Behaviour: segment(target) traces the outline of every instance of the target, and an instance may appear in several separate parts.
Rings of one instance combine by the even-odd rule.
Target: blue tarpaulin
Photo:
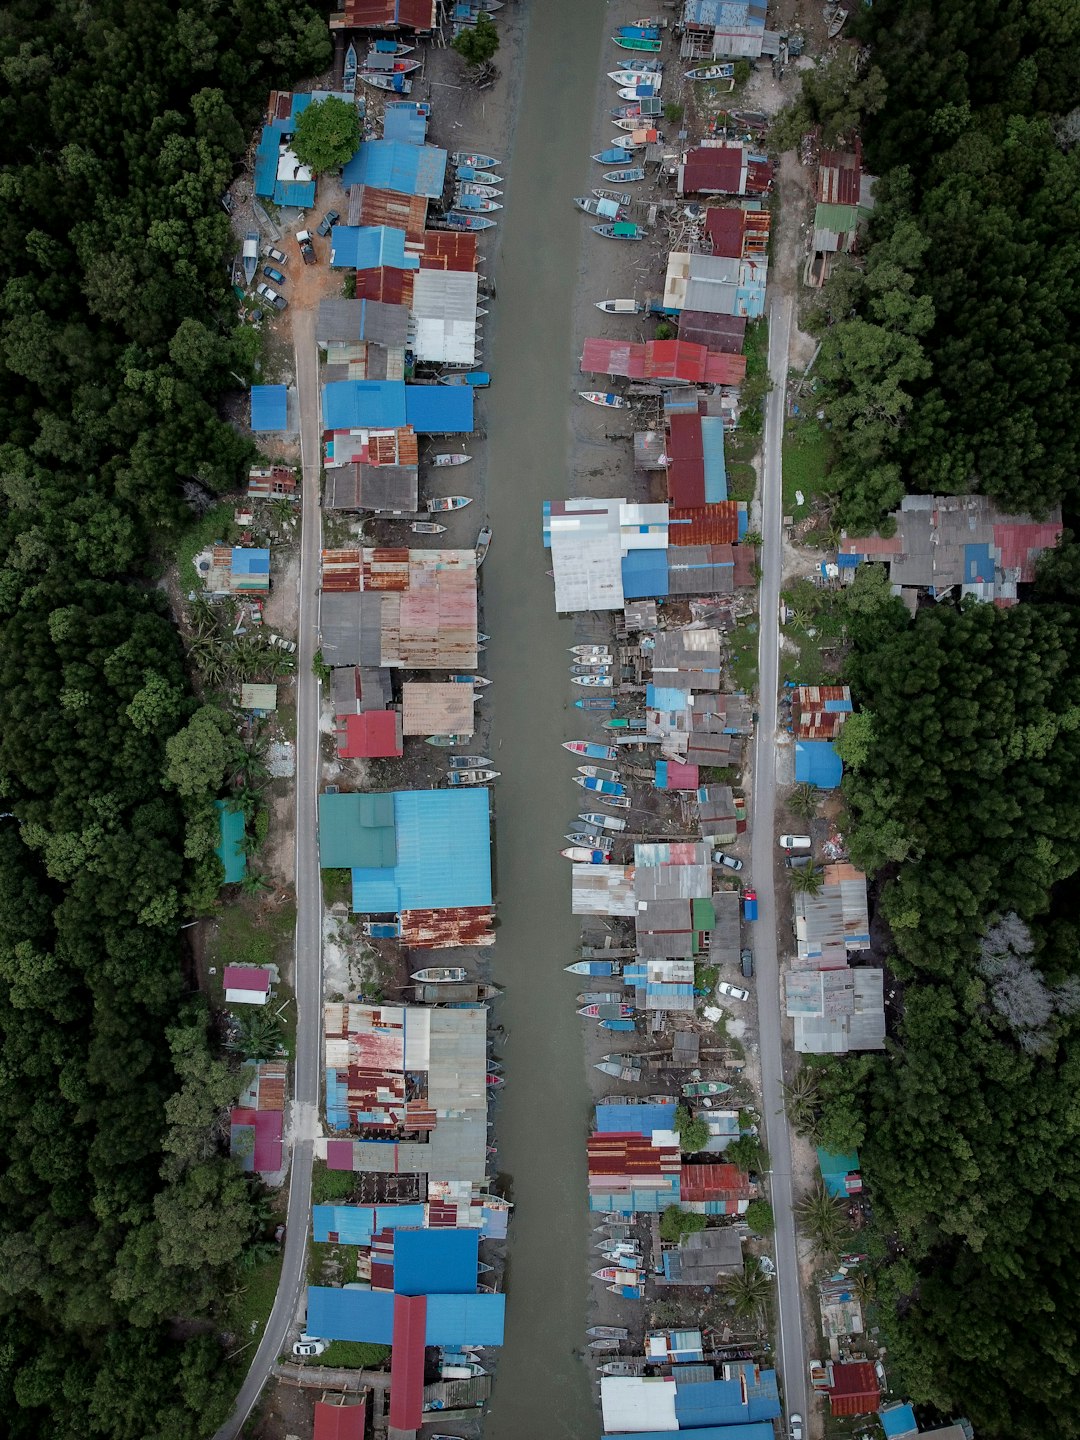
[[[346,189],[355,184],[366,184],[407,194],[436,199],[442,197],[448,153],[436,147],[407,143],[397,140],[385,139],[363,142],[357,154],[343,167],[342,182]]]
[[[477,1292],[479,1231],[472,1229],[438,1228],[428,1229],[399,1230],[395,1233],[393,1256],[395,1293],[407,1295],[426,1295],[434,1291],[444,1295],[471,1295]]]
[[[808,783],[822,789],[835,789],[841,782],[843,770],[842,762],[835,749],[833,742],[825,740],[816,741],[796,740],[795,745],[795,778],[797,783]]]
[[[287,386],[283,385],[261,385],[251,387],[251,428],[256,432],[286,431],[288,424]]]
[[[405,387],[406,422],[419,434],[470,434],[474,427],[474,392],[471,386],[433,385],[423,386],[411,385]]]

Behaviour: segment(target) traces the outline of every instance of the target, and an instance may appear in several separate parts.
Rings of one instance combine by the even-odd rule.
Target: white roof
[[[314,178],[310,168],[302,165],[291,148],[286,147],[279,151],[276,179],[284,181],[310,182]]]
[[[613,1433],[675,1431],[679,1428],[675,1410],[676,1385],[673,1377],[616,1377],[602,1376],[601,1381],[601,1398],[604,1429]]]
[[[475,362],[477,343],[477,303],[478,277],[476,272],[417,270],[415,274],[409,326],[410,345],[418,359],[456,364],[471,364]]]
[[[622,609],[624,602],[621,561],[622,549],[618,533],[600,534],[560,533],[553,530],[551,550],[555,583],[555,607],[557,612]]]

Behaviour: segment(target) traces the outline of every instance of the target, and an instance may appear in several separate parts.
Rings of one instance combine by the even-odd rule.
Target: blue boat
[[[612,977],[617,973],[614,961],[582,960],[563,967],[566,972],[571,974],[598,977]]]
[[[574,701],[575,707],[585,710],[598,710],[608,711],[616,709],[616,702],[614,698],[589,696]]]
[[[626,1032],[630,1032],[635,1030],[635,1021],[630,1019],[612,1019],[608,1020],[600,1020],[599,1027],[609,1031]]]
[[[617,27],[616,33],[623,38],[656,40],[660,38],[660,31],[658,27],[649,26],[647,27],[631,25]]]
[[[501,177],[489,171],[463,165],[457,168],[456,175],[457,180],[461,182],[476,182],[494,186],[501,185],[503,182]]]
[[[468,371],[439,376],[439,383],[450,385],[468,385],[474,388],[487,388],[490,384],[490,373],[481,371]]]
[[[351,42],[345,54],[342,88],[344,92],[351,94],[355,93],[358,66],[356,50]]]
[[[621,147],[611,147],[601,152],[591,155],[592,161],[606,165],[629,165],[633,158],[632,153]]]
[[[579,775],[572,777],[575,783],[587,790],[598,794],[620,798],[624,798],[628,795],[625,787],[618,783],[589,776]]]

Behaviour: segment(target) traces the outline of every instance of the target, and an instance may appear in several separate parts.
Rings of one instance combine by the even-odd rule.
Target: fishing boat
[[[467,971],[461,967],[443,967],[431,967],[412,973],[410,977],[414,982],[427,984],[460,983],[467,979]]]
[[[666,28],[666,20],[660,17],[649,17],[631,20],[626,24],[634,29],[645,28],[661,29]]]
[[[492,538],[492,531],[490,526],[483,526],[479,532],[476,543],[476,564],[478,568],[482,565],[488,554]]]
[[[579,1005],[595,1005],[620,1004],[624,1001],[621,992],[580,992],[576,998]]]
[[[490,678],[472,674],[456,673],[452,673],[447,677],[451,682],[470,685],[476,688],[484,688],[490,686],[492,682]]]
[[[460,184],[470,182],[476,182],[488,186],[497,186],[503,183],[502,178],[490,171],[466,166],[459,166],[456,170],[456,182]]]
[[[259,231],[255,230],[246,233],[242,251],[242,264],[246,282],[250,285],[255,278],[258,268],[260,237]]]
[[[630,809],[630,800],[625,787],[608,782],[597,780],[584,776],[573,776],[573,781],[582,788],[592,792],[601,797],[603,802],[617,808]]]
[[[501,1075],[492,1072],[488,1072],[485,1077],[485,1083],[488,1088],[502,1088],[505,1084],[505,1078]]]
[[[613,698],[605,697],[590,697],[579,698],[573,702],[575,707],[583,710],[606,711],[613,710],[616,706],[616,702]]]
[[[425,503],[429,514],[443,514],[463,509],[472,503],[472,497],[457,495],[456,496],[434,497],[429,498]]]
[[[586,1335],[591,1338],[625,1340],[629,1339],[629,1330],[625,1327],[598,1325],[587,1327]]]
[[[619,241],[628,241],[639,242],[644,240],[645,236],[644,230],[635,224],[622,222],[611,224],[595,225],[591,227],[593,232],[603,237]]]
[[[579,686],[592,688],[607,689],[613,688],[613,681],[610,675],[598,675],[583,675],[571,677],[571,683]]]
[[[635,1284],[642,1283],[645,1278],[644,1272],[634,1269],[619,1267],[605,1267],[593,1273],[593,1278],[609,1283],[628,1284]]]
[[[721,79],[730,79],[734,77],[734,64],[720,64],[701,67],[684,72],[684,78],[693,82],[702,81],[713,81]]]
[[[585,1005],[578,1008],[576,1013],[584,1018],[599,1018],[629,1020],[634,1016],[634,1005],[627,1003],[610,1002],[602,1005],[594,1003]],[[600,1010],[609,1008],[617,1011],[617,1015],[607,1016],[600,1016]]]
[[[410,95],[412,87],[412,81],[405,74],[380,74],[361,71],[359,78],[367,85],[373,88],[401,95]]]
[[[580,397],[588,403],[605,408],[618,409],[630,409],[630,401],[624,397],[610,392],[590,391],[578,392]]]
[[[400,57],[411,54],[416,46],[387,39],[378,39],[370,43],[369,54]]]
[[[490,373],[482,371],[462,371],[438,376],[438,383],[446,385],[469,385],[475,388],[486,388],[490,383]]]
[[[614,730],[623,730],[642,731],[646,729],[647,725],[646,719],[642,717],[636,718],[617,718],[603,722],[603,728]]]
[[[644,312],[644,304],[632,299],[607,299],[599,302],[594,302],[595,307],[609,314],[626,314],[635,315]]]
[[[596,661],[585,663],[577,663],[570,666],[570,675],[605,674],[609,672],[613,663],[610,659],[606,661]]]
[[[620,784],[622,777],[618,770],[599,767],[591,765],[577,767],[577,774],[584,776]]]
[[[611,1238],[596,1247],[604,1257],[615,1261],[641,1263],[643,1257],[640,1245],[632,1239],[623,1239]]]
[[[686,1098],[719,1095],[732,1091],[733,1085],[724,1082],[710,1081],[699,1081],[686,1083],[681,1088],[681,1094]]]
[[[660,39],[634,36],[622,36],[618,35],[610,37],[618,48],[633,52],[657,54],[662,50],[662,43]]]
[[[630,132],[633,132],[644,128],[641,123],[641,116],[639,111],[639,114],[616,119],[612,122],[616,128]]]
[[[584,643],[568,647],[568,653],[577,657],[581,660],[591,660],[597,661],[611,657],[610,647],[606,645]]]
[[[459,466],[470,462],[472,458],[468,453],[438,453],[429,457],[429,462],[432,466],[441,468],[446,467]],[[451,509],[462,508],[462,504],[454,504],[447,507]],[[464,504],[471,503],[466,498]]]
[[[444,221],[445,228],[453,230],[469,232],[485,230],[494,227],[497,222],[485,215],[472,214],[462,210],[449,210],[446,215]]]
[[[614,72],[608,72],[608,76],[619,88],[635,86],[639,84],[653,84],[658,85],[662,84],[661,72],[662,66],[652,71],[646,71],[639,68],[637,64],[627,62]]]
[[[591,156],[593,161],[606,165],[613,165],[620,166],[628,164],[632,159],[632,155],[627,148],[620,143]]]
[[[463,756],[450,756],[447,762],[451,770],[464,770],[480,768],[494,763],[488,757],[473,755],[465,755]]]
[[[492,185],[479,182],[468,181],[464,182],[459,181],[457,185],[457,192],[458,196],[476,195],[488,198],[494,198],[503,194],[502,190]]]
[[[599,825],[609,831],[618,832],[626,829],[627,821],[620,817],[606,815],[601,812],[584,812],[579,814],[578,819]]]
[[[434,735],[426,737],[426,744],[439,748],[450,748],[465,744],[472,737],[465,735]]]
[[[639,1065],[633,1065],[625,1064],[620,1057],[612,1058],[608,1057],[598,1063],[593,1067],[602,1073],[625,1082],[636,1083],[640,1082],[642,1078],[642,1073]]]
[[[573,197],[573,204],[584,213],[591,216],[612,221],[624,220],[629,212],[616,202],[596,199],[589,197]]]
[[[494,199],[468,192],[463,192],[459,190],[455,197],[455,209],[466,212],[485,213],[492,213],[500,210],[504,207]]]
[[[456,1356],[447,1358],[441,1366],[441,1379],[446,1380],[457,1380],[484,1377],[487,1373],[481,1364],[472,1360]]]
[[[452,152],[449,157],[451,164],[458,168],[466,167],[472,170],[489,171],[495,168],[500,162],[493,157],[478,153],[468,152]]]
[[[631,167],[603,173],[603,178],[610,183],[617,184],[634,183],[645,180],[645,172],[643,167]]]
[[[617,63],[619,67],[618,72],[609,72],[609,78],[615,79],[617,74],[629,71],[641,74],[661,74],[664,67],[664,61],[653,59],[641,59],[633,60],[620,57]]]
[[[354,44],[350,43],[345,54],[342,87],[343,91],[348,94],[354,94],[356,85],[358,67],[356,50]]]
[[[632,1019],[604,1019],[599,1022],[599,1028],[604,1029],[610,1032],[617,1032],[624,1033],[636,1031],[636,1022]]]
[[[582,960],[563,967],[567,973],[598,978],[611,978],[620,973],[613,962]]]
[[[652,39],[656,40],[660,38],[660,21],[645,20],[645,21],[632,21],[618,27],[616,33],[619,37],[626,38]]]
[[[419,522],[412,522],[410,527],[413,533],[420,534],[441,534],[446,532],[447,527],[438,523],[418,521]]]
[[[574,754],[585,756],[592,759],[613,760],[617,758],[618,752],[616,747],[608,746],[588,741],[567,741],[562,743],[562,748]]]
[[[600,1368],[602,1374],[609,1376],[631,1377],[640,1375],[644,1368],[644,1360],[635,1358],[604,1363]],[[608,1288],[615,1293],[625,1295],[625,1291],[622,1287],[612,1286]],[[640,1289],[638,1294],[635,1298],[640,1298]]]
[[[617,120],[634,116],[641,118],[643,113],[643,107],[647,108],[650,115],[659,113],[659,99],[660,89],[658,85],[640,84],[618,89],[619,99],[632,103],[613,111],[611,118]]]
[[[562,857],[575,863],[600,865],[608,863],[610,859],[610,851],[599,849],[590,849],[586,847],[575,845],[561,849],[559,853]]]
[[[501,773],[493,769],[448,770],[446,778],[448,785],[452,788],[485,784],[499,777]]]
[[[606,1353],[615,1353],[619,1352],[621,1341],[615,1338],[598,1338],[587,1342],[587,1347],[589,1351],[595,1354]]]
[[[608,1291],[623,1299],[628,1299],[639,1300],[644,1298],[644,1290],[642,1286],[622,1285],[607,1285]]]
[[[592,194],[600,203],[609,202],[619,207],[621,211],[633,203],[633,198],[630,193],[616,191],[604,188],[594,188]]]

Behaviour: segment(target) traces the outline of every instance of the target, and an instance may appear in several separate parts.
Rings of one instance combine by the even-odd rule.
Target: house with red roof
[[[313,1440],[364,1440],[366,1412],[366,1397],[361,1397],[358,1403],[348,1403],[348,1397],[340,1396],[333,1402],[319,1401],[315,1403]]]

